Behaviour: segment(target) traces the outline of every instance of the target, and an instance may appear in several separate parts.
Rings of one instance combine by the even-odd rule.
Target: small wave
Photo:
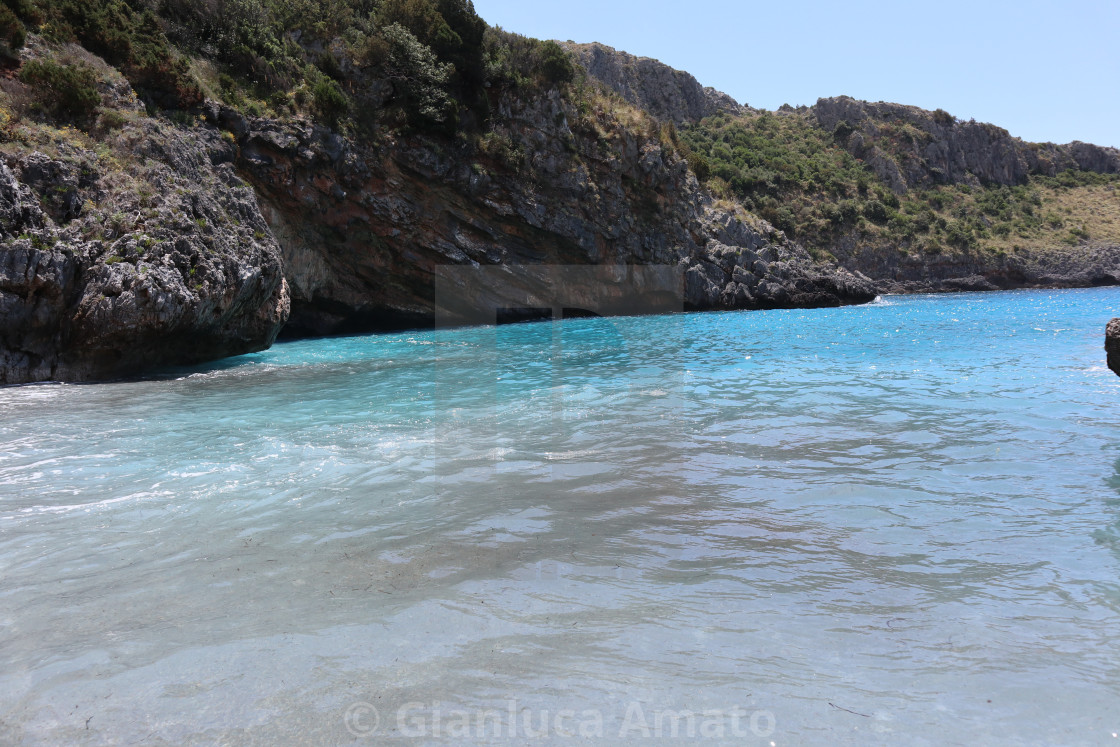
[[[67,513],[83,509],[87,510],[135,500],[143,500],[161,497],[170,497],[175,495],[169,491],[145,491],[124,496],[83,503],[51,506],[43,505],[28,506],[20,509],[20,513],[34,515],[52,513]]]

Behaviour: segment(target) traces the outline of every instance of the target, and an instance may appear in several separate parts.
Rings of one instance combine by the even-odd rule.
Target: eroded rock
[[[505,145],[474,150],[418,135],[377,143],[343,140],[324,128],[295,122],[252,120],[240,143],[241,167],[257,188],[264,214],[281,245],[292,296],[292,316],[284,335],[301,336],[432,325],[434,312],[433,273],[438,265],[666,265],[681,268],[685,278],[685,306],[692,309],[746,309],[803,306],[829,306],[873,300],[876,291],[865,277],[815,264],[807,253],[766,223],[727,203],[716,203],[697,183],[680,152],[656,136],[657,127],[642,129],[620,123],[614,110],[583,112],[556,92],[529,99],[504,94],[493,107],[498,112],[488,139]]]
[[[154,367],[194,363],[268,348],[287,318],[289,300],[277,245],[261,215],[253,191],[233,173],[230,145],[215,130],[188,130],[144,119],[123,129],[111,144],[141,166],[125,174],[98,154],[71,146],[53,157],[38,151],[8,156],[15,169],[0,164],[0,385],[50,380],[87,381],[132,375]]]
[[[704,87],[689,73],[677,70],[657,60],[632,55],[598,43],[578,44],[568,42],[561,45],[573,55],[591,77],[605,85],[633,105],[643,109],[658,119],[675,123],[695,122],[717,113],[738,115],[750,111],[726,94],[709,87]]]
[[[1105,347],[1107,358],[1107,365],[1115,374],[1120,375],[1120,318],[1110,320],[1106,328]]]

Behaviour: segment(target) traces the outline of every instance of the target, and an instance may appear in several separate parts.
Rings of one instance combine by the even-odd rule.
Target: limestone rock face
[[[1024,182],[1029,174],[1053,175],[1070,168],[1106,173],[1120,173],[1120,151],[1079,142],[1064,145],[1027,143],[1010,135],[1006,130],[990,124],[958,121],[944,112],[930,112],[916,107],[890,103],[869,103],[843,96],[818,100],[812,110],[820,126],[829,132],[836,132],[853,155],[866,161],[876,174],[897,192],[905,192],[907,188],[949,183],[1017,185]],[[890,139],[894,145],[895,156],[883,152],[873,143],[882,137]]]
[[[1106,328],[1106,333],[1105,346],[1107,357],[1107,365],[1115,374],[1120,375],[1120,318],[1110,320]]]
[[[85,381],[127,376],[158,366],[187,364],[264,349],[273,342],[288,313],[288,294],[281,268],[279,248],[259,210],[253,191],[233,173],[233,147],[214,130],[189,130],[145,119],[118,132],[110,148],[143,166],[124,171],[114,157],[67,144],[56,153],[7,151],[7,164],[0,164],[0,385],[52,380]]]
[[[726,94],[709,87],[703,87],[692,75],[672,68],[654,59],[634,56],[598,43],[578,44],[568,42],[561,45],[572,54],[589,75],[620,95],[624,100],[648,112],[657,119],[677,123],[693,122],[717,113],[742,114],[749,110]]]
[[[728,204],[717,204],[702,190],[674,146],[641,129],[622,125],[609,110],[582,113],[555,91],[535,99],[506,95],[495,102],[494,131],[486,137],[503,145],[476,150],[417,135],[374,142],[346,140],[317,125],[258,119],[229,124],[240,149],[239,165],[257,190],[264,214],[280,243],[292,298],[292,314],[284,335],[305,336],[431,325],[434,317],[433,276],[438,265],[668,265],[680,268],[685,278],[685,306],[694,309],[743,309],[834,305],[872,301],[876,292],[866,277],[815,265],[807,253],[769,225]],[[216,115],[223,122],[235,116],[227,111]]]
[[[1075,288],[1120,285],[1120,245],[1104,242],[1092,242],[1074,247],[1064,246],[1039,250],[1024,248],[1002,254],[972,252],[947,255],[929,255],[917,252],[863,252],[857,239],[845,238],[830,248],[841,264],[856,269],[872,278],[881,293],[926,293],[1033,288]]]

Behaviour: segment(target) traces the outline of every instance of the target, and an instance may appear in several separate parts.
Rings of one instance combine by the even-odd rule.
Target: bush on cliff
[[[153,103],[170,108],[188,108],[202,102],[202,91],[189,73],[189,63],[172,50],[162,30],[159,19],[149,8],[138,9],[124,0],[36,0],[38,12],[43,18],[47,35],[57,41],[75,41],[119,68],[137,90]]]
[[[316,108],[326,121],[334,124],[348,111],[349,103],[336,81],[324,76],[313,84],[312,91]]]
[[[392,85],[396,99],[412,121],[430,124],[447,122],[453,113],[454,103],[444,88],[453,72],[453,66],[449,63],[441,63],[432,50],[417,39],[404,27],[394,24],[382,30],[383,47],[378,47],[383,57],[376,61],[385,77]]]
[[[578,75],[570,54],[554,41],[542,41],[506,31],[497,26],[487,30],[484,41],[484,54],[486,66],[486,80],[493,85],[514,87],[526,89],[545,88],[574,81]]]
[[[567,52],[554,41],[548,40],[541,45],[540,53],[541,57],[540,66],[541,73],[546,80],[551,83],[566,83],[574,80],[575,72],[573,64]]]
[[[24,65],[20,73],[20,80],[35,89],[37,103],[50,114],[75,119],[87,118],[101,102],[97,89],[97,77],[92,68],[83,64],[65,65],[49,60],[34,60]]]
[[[476,14],[471,0],[385,0],[377,14],[380,27],[388,27],[396,24],[406,29],[421,43],[430,48],[440,61],[451,64],[459,82],[469,86],[482,83],[483,77],[482,43],[487,24]]]
[[[13,11],[5,5],[0,5],[0,56],[11,58],[16,57],[16,52],[24,45],[26,35],[23,24]]]

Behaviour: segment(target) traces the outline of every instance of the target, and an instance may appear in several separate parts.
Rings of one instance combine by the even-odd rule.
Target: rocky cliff
[[[237,138],[241,167],[258,190],[264,214],[281,245],[292,296],[292,313],[285,335],[302,336],[433,324],[433,273],[436,265],[678,265],[685,275],[685,305],[695,309],[762,308],[835,305],[870,301],[876,292],[867,278],[814,263],[807,253],[770,226],[730,204],[719,204],[703,191],[671,141],[661,141],[654,121],[637,128],[623,123],[617,110],[600,106],[585,113],[554,90],[541,97],[523,98],[510,92],[496,99],[493,129],[480,148],[419,135],[400,136],[376,143],[352,141],[309,123],[243,119],[226,108],[213,114]]]
[[[62,131],[56,139],[6,145],[0,170],[0,385],[48,380],[83,381],[122,377],[160,366],[195,363],[269,347],[287,318],[288,298],[278,248],[259,210],[253,190],[234,173],[232,145],[214,130],[182,128],[144,119],[127,125],[106,140],[110,148],[98,148],[74,131]]]
[[[634,56],[598,43],[582,44],[568,42],[561,45],[571,53],[590,77],[616,93],[629,103],[644,110],[659,120],[672,122],[679,125],[685,122],[693,122],[718,113],[738,115],[751,111],[726,94],[709,87],[704,87],[689,73],[674,69],[654,59]]]
[[[1062,145],[1026,142],[991,124],[957,120],[948,113],[889,103],[870,103],[839,97],[819,100],[808,112],[812,119],[904,201],[903,225],[908,213],[935,226],[946,223],[945,239],[916,244],[897,232],[865,230],[834,240],[827,249],[845,266],[872,276],[884,292],[925,292],[1043,287],[1080,287],[1120,283],[1120,237],[1115,227],[1120,201],[1115,182],[1105,182],[1095,190],[1076,184],[1093,182],[1078,176],[1066,185],[1045,189],[1037,185],[1038,177],[1054,177],[1062,173],[1120,175],[1120,151],[1079,142]],[[1018,203],[1007,187],[1023,187]],[[952,207],[937,214],[930,209]],[[1070,205],[1082,202],[1076,212]]]
[[[817,263],[783,234],[735,204],[716,201],[698,183],[672,134],[646,113],[594,92],[580,101],[557,86],[535,88],[505,84],[490,90],[488,127],[466,138],[408,127],[341,131],[303,117],[252,117],[210,101],[184,120],[145,116],[137,105],[125,106],[121,123],[97,135],[30,124],[4,148],[1,286],[5,322],[0,382],[101,379],[128,375],[156,366],[201,361],[265,348],[281,330],[293,337],[432,325],[434,316],[434,270],[439,265],[662,265],[679,270],[686,309],[740,309],[833,305],[871,301],[876,291],[867,277]],[[379,108],[394,89],[353,72]]]

